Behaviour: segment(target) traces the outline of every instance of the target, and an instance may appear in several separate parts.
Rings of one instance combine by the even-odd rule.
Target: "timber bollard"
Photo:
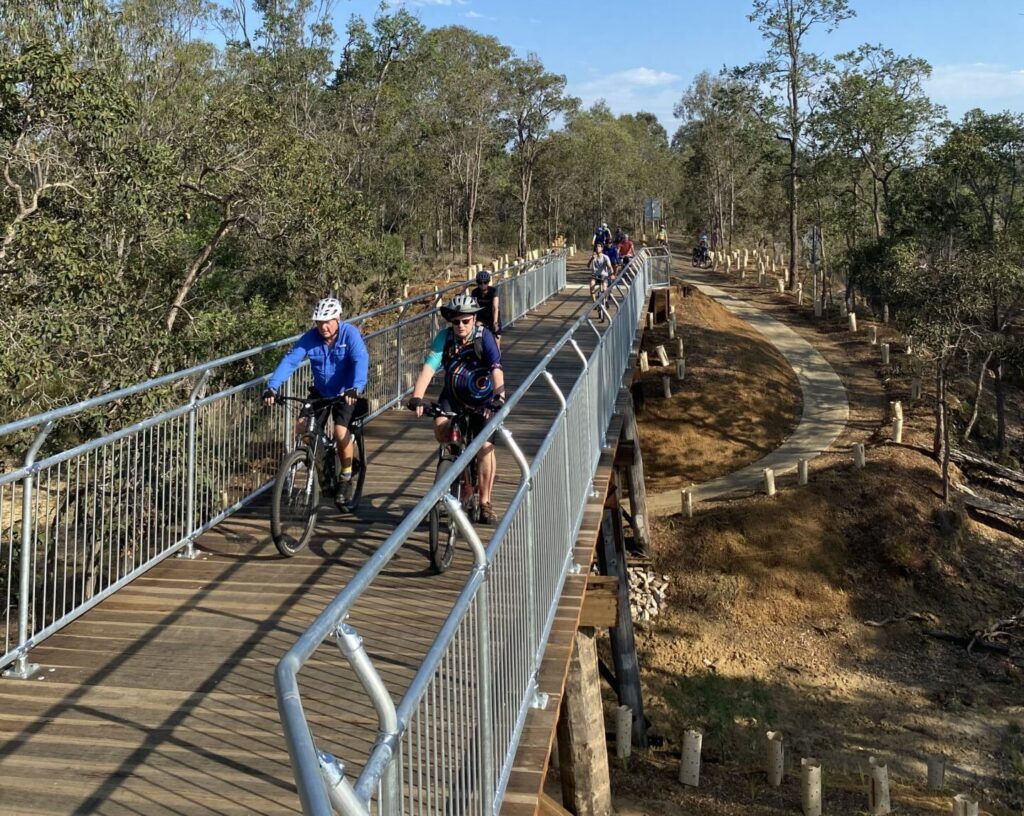
[[[883,317],[882,315],[883,324],[888,324],[890,319],[889,308],[888,304],[883,304]]]
[[[868,798],[869,810],[872,816],[885,816],[892,811],[890,799],[889,786],[886,764],[880,762],[874,757],[869,757],[868,761],[870,768]]]
[[[821,793],[821,766],[816,758],[801,758],[801,805],[804,816],[821,816],[822,812]]]
[[[798,484],[804,486],[808,484],[809,478],[809,460],[806,458],[802,458],[798,460]]]
[[[685,360],[680,359],[676,361],[676,377],[681,383],[685,378],[686,367],[685,364]]]
[[[667,326],[668,334],[668,339],[675,339],[676,331],[676,321],[674,315],[670,315]]]
[[[813,306],[814,312],[814,316],[818,318],[822,317],[823,313],[823,306],[821,298],[815,296]]]
[[[678,338],[677,343],[677,357],[681,359],[684,357],[684,343],[682,338]]]
[[[958,794],[953,798],[952,816],[978,816],[979,810],[978,802],[966,794]]]
[[[945,765],[946,761],[944,756],[927,756],[927,786],[929,790],[943,790],[945,786],[944,778],[945,774]]]
[[[892,430],[893,442],[897,444],[902,444],[903,428],[904,422],[902,418],[894,418],[892,421]]]
[[[763,472],[766,496],[773,497],[776,493],[774,469],[770,468],[764,468]]]
[[[796,289],[796,301],[798,305],[802,305],[803,299],[803,290],[802,283],[798,283]]]
[[[616,757],[621,760],[629,759],[631,753],[632,729],[632,711],[630,707],[626,705],[619,705],[616,711]]]
[[[882,343],[881,346],[881,364],[884,366],[888,366],[890,363],[890,343]]]
[[[663,375],[662,378],[663,391],[663,395],[665,399],[671,399],[672,395],[671,388],[671,378],[667,375]]]
[[[702,737],[701,731],[687,730],[683,736],[682,751],[679,775],[679,781],[688,786],[697,787],[699,783]]]
[[[869,341],[871,345],[877,345],[878,341],[878,334],[876,326],[869,326]]]
[[[913,378],[911,382],[911,400],[919,400],[921,397],[922,387],[921,378]]]
[[[853,446],[853,451],[852,449],[855,467],[858,469],[862,469],[866,466],[865,453],[865,447],[863,443],[858,443]]]
[[[641,351],[639,357],[639,363],[641,372],[645,372],[649,371],[649,359],[647,351]]]
[[[841,301],[839,307],[840,317],[848,317],[848,309],[845,300]]]
[[[769,785],[773,787],[780,787],[784,773],[784,757],[783,734],[777,731],[767,731],[766,736],[766,773]]]
[[[785,292],[785,281],[781,278],[777,278],[777,289],[780,294]]]
[[[655,350],[655,352],[659,359],[660,364],[664,367],[669,365],[670,361],[666,350],[664,345],[658,345]]]
[[[680,490],[681,500],[681,513],[688,519],[693,517],[693,497],[692,490],[688,488],[684,488]]]
[[[655,325],[655,316],[654,312],[647,312],[647,329],[653,329]]]
[[[890,401],[889,405],[890,415],[892,419],[903,419],[902,401]]]
[[[849,331],[856,333],[857,331],[857,321],[855,312],[848,312]]]

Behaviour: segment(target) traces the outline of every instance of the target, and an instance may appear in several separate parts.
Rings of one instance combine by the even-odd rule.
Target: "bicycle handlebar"
[[[422,406],[424,416],[437,417],[453,418],[459,415],[458,412],[444,411],[438,403],[434,402],[429,402]],[[415,411],[418,406],[414,407],[410,405],[406,405],[411,411]]]

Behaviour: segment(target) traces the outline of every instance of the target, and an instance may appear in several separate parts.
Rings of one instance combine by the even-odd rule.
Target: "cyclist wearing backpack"
[[[340,301],[332,296],[319,301],[314,308],[311,318],[317,325],[303,334],[283,357],[268,381],[262,396],[267,405],[273,405],[278,391],[305,359],[309,359],[313,382],[308,398],[330,399],[344,395],[345,399],[333,405],[334,435],[337,445],[340,478],[347,486],[351,483],[353,470],[353,440],[349,429],[358,399],[367,385],[369,354],[359,330],[353,325],[339,321],[343,310]],[[344,489],[336,498],[336,502],[344,503]]]
[[[442,315],[451,325],[436,334],[415,384],[408,407],[420,417],[428,404],[423,398],[434,374],[440,368],[444,368],[444,385],[437,404],[446,412],[464,412],[473,418],[473,434],[479,433],[490,417],[504,405],[506,397],[500,351],[493,333],[476,320],[481,306],[471,295],[458,295],[440,309]],[[493,446],[488,440],[477,455],[481,509],[480,522],[492,525],[498,521],[491,504],[493,486],[496,474],[496,459]],[[449,418],[435,417],[435,435],[440,443],[447,438]]]

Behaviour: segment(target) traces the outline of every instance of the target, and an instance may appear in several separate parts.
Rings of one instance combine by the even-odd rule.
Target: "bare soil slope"
[[[661,491],[706,481],[752,463],[780,445],[797,424],[801,410],[800,387],[786,360],[753,328],[695,289],[685,298],[677,286],[673,298],[677,316],[678,334],[684,341],[686,376],[682,384],[674,379],[675,341],[669,340],[665,324],[645,333],[644,346],[651,361],[651,371],[638,375],[646,399],[638,419],[649,491]],[[659,367],[654,350],[664,344],[674,364],[669,370]],[[663,399],[662,375],[671,373],[673,394],[670,400]]]

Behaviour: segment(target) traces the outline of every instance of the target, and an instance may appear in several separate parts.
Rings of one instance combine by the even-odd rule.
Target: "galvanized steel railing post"
[[[400,813],[401,791],[398,773],[397,752],[399,725],[396,708],[387,688],[366,652],[363,641],[354,628],[343,622],[338,625],[335,634],[337,644],[342,654],[349,662],[370,699],[378,716],[378,743],[386,746],[390,752],[390,758],[382,775],[381,786],[382,795],[379,803],[381,816],[396,816]]]
[[[196,528],[195,521],[196,489],[196,481],[195,476],[197,453],[197,415],[196,402],[202,389],[208,380],[212,372],[208,368],[202,375],[190,393],[189,402],[188,427],[188,451],[186,513],[187,541],[183,550],[179,553],[179,557],[194,559],[197,553],[194,545]]]
[[[477,678],[477,691],[479,698],[481,754],[482,763],[480,785],[481,800],[485,805],[484,813],[493,813],[495,808],[495,784],[496,780],[495,763],[493,700],[493,686],[489,597],[489,572],[485,547],[463,509],[461,503],[449,493],[445,493],[444,500],[447,510],[474,553],[475,569],[483,572],[484,578],[477,593],[477,641],[479,674]]]
[[[4,677],[15,679],[28,679],[38,672],[40,666],[28,662],[29,616],[31,601],[31,578],[32,572],[34,519],[32,511],[35,472],[29,471],[23,480],[21,547],[19,569],[18,638],[19,646],[23,651],[19,654],[12,668],[3,672]],[[24,462],[25,467],[32,467],[40,449],[53,427],[53,420],[46,422],[36,436],[28,450]]]

